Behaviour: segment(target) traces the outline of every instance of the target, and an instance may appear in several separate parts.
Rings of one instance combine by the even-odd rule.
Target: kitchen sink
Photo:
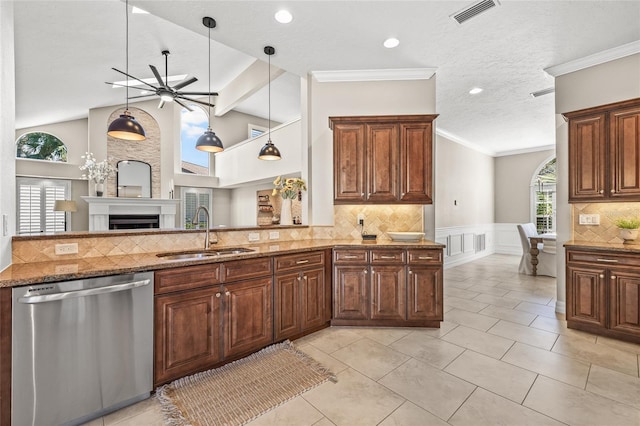
[[[229,248],[221,248],[217,250],[184,251],[180,252],[159,253],[155,256],[168,260],[192,260],[212,257],[235,254],[239,254],[251,252],[255,250],[242,247],[231,247]]]

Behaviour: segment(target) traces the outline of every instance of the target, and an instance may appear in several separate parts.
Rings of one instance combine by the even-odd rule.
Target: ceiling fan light
[[[162,90],[158,93],[160,94],[160,99],[163,101],[168,102],[172,102],[174,99],[173,93],[169,92],[171,91]]]
[[[198,139],[196,143],[196,149],[203,151],[216,153],[217,152],[222,152],[224,149],[222,141],[218,137],[212,130],[213,129],[209,128]]]
[[[261,148],[258,158],[261,160],[273,161],[282,159],[280,152],[277,147],[273,144],[271,140],[267,140],[269,141]]]
[[[107,134],[111,137],[118,139],[134,141],[141,141],[146,139],[146,135],[143,128],[128,111],[126,111],[109,125]]]

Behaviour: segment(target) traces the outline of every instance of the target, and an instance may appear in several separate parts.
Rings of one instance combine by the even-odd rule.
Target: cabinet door
[[[640,108],[635,108],[613,112],[609,114],[610,138],[610,155],[611,178],[610,198],[633,198],[637,202],[640,195]]]
[[[300,333],[301,329],[301,318],[300,313],[301,309],[300,300],[300,282],[302,278],[300,273],[296,272],[292,273],[275,275],[275,310],[274,314],[275,328],[275,340],[281,340]]]
[[[261,278],[224,286],[225,319],[224,328],[224,356],[229,357],[259,349],[273,342],[272,288],[272,278]]]
[[[366,201],[377,203],[389,203],[398,201],[398,153],[399,149],[398,136],[398,126],[393,124],[372,124],[366,126],[366,145],[365,164],[366,176]]]
[[[334,270],[334,318],[341,319],[369,319],[368,270],[368,266],[362,266],[336,266]]]
[[[616,330],[640,336],[640,272],[629,272],[612,270],[610,278],[610,328]]]
[[[400,127],[400,167],[401,171],[400,182],[400,200],[409,203],[432,204],[432,123],[416,123],[414,124],[402,124]]]
[[[407,320],[443,320],[443,279],[442,266],[408,266],[407,293]]]
[[[155,381],[156,385],[178,378],[203,369],[222,360],[221,351],[220,326],[222,317],[221,312],[221,289],[217,287],[155,297]]]
[[[571,119],[569,125],[569,201],[580,202],[580,201],[604,199],[608,194],[604,193],[609,190],[606,186],[605,158],[606,152],[605,113],[581,118]]]
[[[581,266],[575,266],[567,265],[567,320],[606,327],[606,299],[605,288],[606,272],[604,268],[592,268]]]
[[[404,265],[387,265],[383,266],[371,266],[371,319],[402,320],[406,320],[406,302],[407,298],[405,272]]]
[[[362,202],[365,200],[365,167],[364,160],[365,156],[364,135],[364,124],[339,124],[334,127],[334,202],[337,204],[343,203]]]
[[[300,281],[301,291],[301,307],[300,311],[302,332],[315,327],[320,326],[326,322],[325,317],[325,308],[326,304],[325,297],[325,277],[323,268],[319,268],[302,272]]]

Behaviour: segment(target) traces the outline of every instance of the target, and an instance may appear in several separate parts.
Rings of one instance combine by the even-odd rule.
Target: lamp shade
[[[54,204],[54,211],[72,212],[76,212],[77,210],[77,206],[75,201],[71,200],[56,200]]]
[[[146,139],[146,135],[144,130],[142,127],[128,111],[126,111],[109,125],[107,134],[111,137],[124,140],[141,141]]]
[[[269,140],[260,150],[258,158],[261,160],[270,160],[272,161],[281,159],[281,155],[277,147]]]
[[[212,130],[213,129],[209,128],[198,139],[196,145],[196,149],[203,151],[216,153],[224,150],[222,142],[218,137]]]

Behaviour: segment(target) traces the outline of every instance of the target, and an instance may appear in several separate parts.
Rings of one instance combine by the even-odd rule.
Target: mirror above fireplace
[[[122,160],[117,163],[116,185],[117,191],[117,197],[132,198],[152,198],[151,185],[151,165],[145,162],[134,160]]]

